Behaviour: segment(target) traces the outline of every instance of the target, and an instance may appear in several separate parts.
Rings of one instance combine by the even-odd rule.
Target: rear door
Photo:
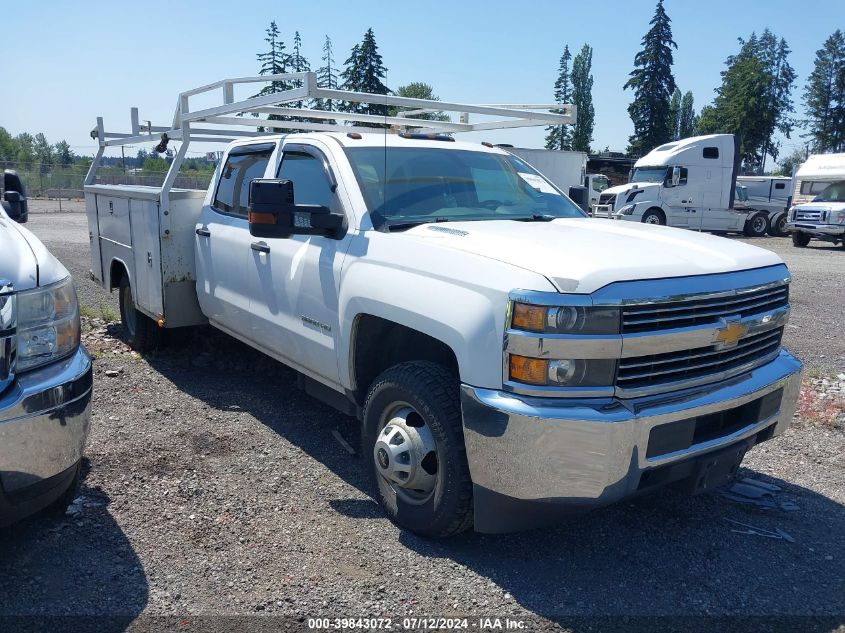
[[[248,209],[249,184],[253,179],[265,177],[276,143],[265,143],[237,146],[230,150],[221,169],[211,204],[204,206],[195,229],[195,251],[197,278],[197,296],[203,312],[212,322],[246,338],[251,338],[250,300],[246,272],[246,265],[252,251],[247,217]]]

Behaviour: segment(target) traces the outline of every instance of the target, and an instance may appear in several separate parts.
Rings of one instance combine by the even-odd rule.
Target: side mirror
[[[289,180],[267,179],[255,179],[250,182],[249,205],[249,229],[252,236],[262,238],[288,238],[294,234],[313,235],[322,235],[339,239],[345,230],[345,216],[332,213],[330,209],[324,206],[295,204],[293,183]]]
[[[672,168],[671,179],[671,187],[675,187],[679,185],[681,176],[681,167],[676,166]]]
[[[26,202],[26,198],[20,193],[16,191],[6,191],[4,194],[4,200],[7,204],[5,206],[7,213],[12,220],[19,221],[24,215]]]

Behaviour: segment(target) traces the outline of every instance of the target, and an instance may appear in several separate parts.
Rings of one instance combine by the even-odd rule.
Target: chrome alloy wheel
[[[438,460],[436,443],[429,427],[418,412],[407,403],[399,403],[386,409],[386,414],[382,419],[382,428],[374,445],[373,456],[377,472],[385,479],[399,496],[409,503],[417,505],[425,503],[434,493],[438,479]]]
[[[645,223],[657,225],[661,224],[660,218],[657,214],[652,214],[645,219]]]

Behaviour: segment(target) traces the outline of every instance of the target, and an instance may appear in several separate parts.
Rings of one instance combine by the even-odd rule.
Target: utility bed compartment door
[[[157,201],[146,199],[130,199],[129,203],[130,207],[130,219],[135,276],[133,287],[135,301],[140,309],[156,319],[164,313],[162,286],[162,273],[159,234],[159,205]]]
[[[97,208],[99,223],[100,237],[128,246],[132,245],[129,212],[129,198],[97,194]]]
[[[85,198],[87,220],[89,229],[89,236],[91,263],[91,272],[94,278],[101,283],[103,282],[102,257],[101,257],[99,227],[97,212],[97,205],[96,194],[86,193]]]

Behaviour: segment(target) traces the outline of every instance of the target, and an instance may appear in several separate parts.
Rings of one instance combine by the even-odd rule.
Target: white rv
[[[845,179],[845,152],[836,154],[820,154],[810,155],[806,161],[796,171],[793,179],[792,200],[792,206],[811,202],[831,184],[837,181]]]
[[[600,217],[611,217],[622,220],[718,232],[741,232],[749,236],[764,236],[769,227],[768,214],[764,211],[735,206],[736,182],[738,166],[736,140],[731,134],[718,134],[683,139],[660,146],[635,162],[629,184],[609,188],[603,192],[593,215]]]
[[[806,247],[814,239],[845,245],[845,153],[812,155],[799,168],[794,175],[793,204],[790,210],[787,228],[792,230],[793,244],[797,247]]]

